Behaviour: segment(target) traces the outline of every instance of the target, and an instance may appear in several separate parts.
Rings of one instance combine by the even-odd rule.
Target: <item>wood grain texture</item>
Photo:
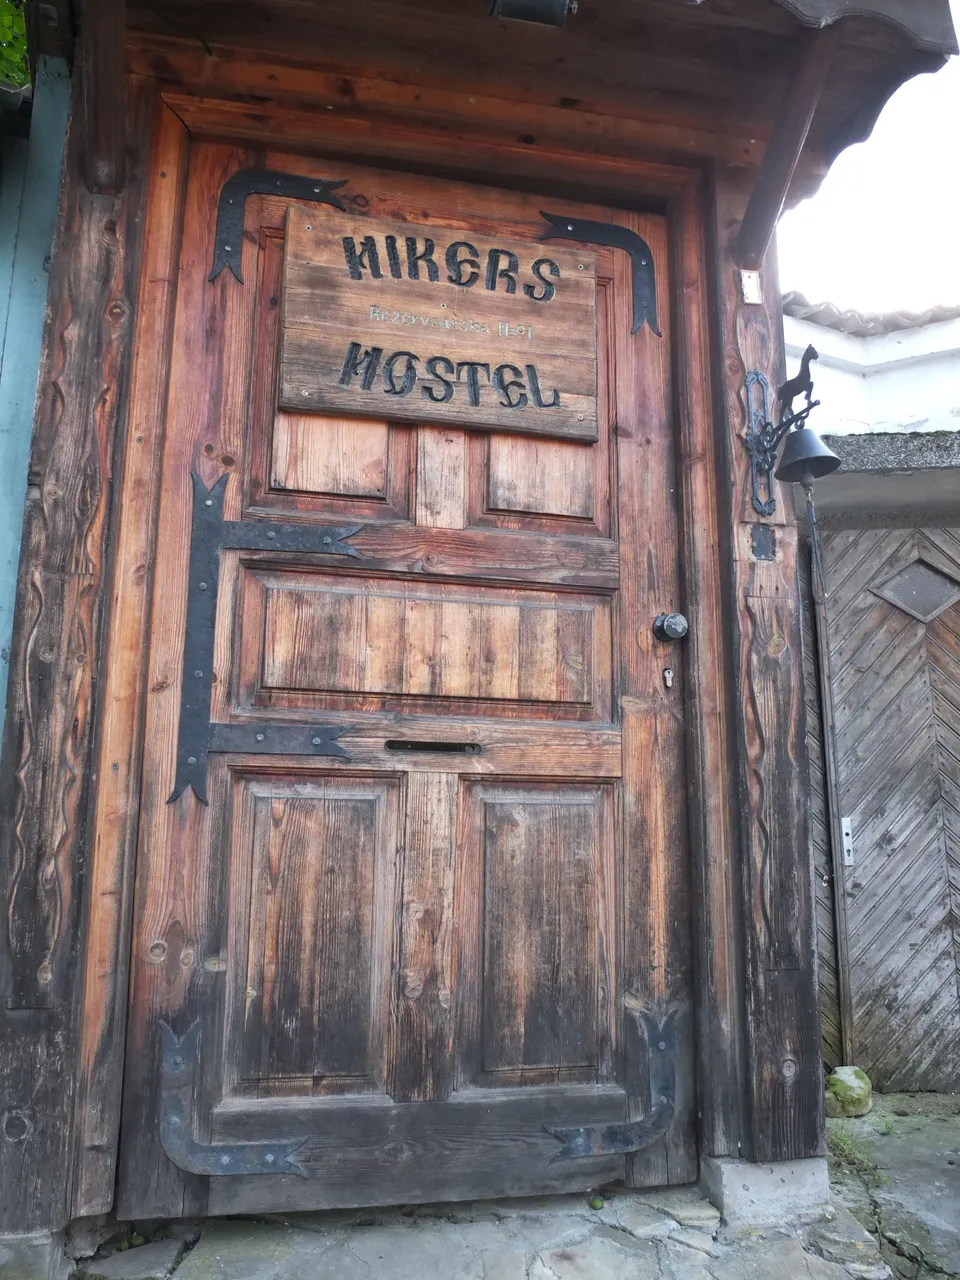
[[[811,588],[810,545],[801,540],[799,559],[802,611],[803,670],[810,782],[810,838],[815,902],[822,1056],[826,1071],[853,1060],[852,1052],[845,1052],[840,990],[841,978],[837,939],[835,876],[830,806],[824,740],[827,735],[821,693],[823,677],[818,641],[818,628]]]
[[[398,1102],[446,1100],[452,1089],[455,938],[457,931],[454,903],[459,854],[457,839],[460,780],[454,773],[413,772],[408,778],[401,895],[402,909],[390,1031],[388,1093]]]
[[[736,731],[739,762],[745,954],[748,1123],[742,1139],[745,1151],[755,1160],[803,1158],[823,1152],[822,1082],[807,797],[807,759],[795,530],[790,527],[790,496],[779,485],[773,525],[774,559],[761,561],[752,554],[751,526],[757,518],[751,507],[749,458],[739,437],[746,427],[745,374],[754,368],[764,373],[773,387],[783,380],[782,334],[775,259],[768,253],[762,268],[763,304],[749,307],[740,301],[736,284],[733,242],[748,196],[742,176],[720,169],[716,175],[719,322],[717,336],[723,356],[725,384],[721,407],[727,422],[725,474],[730,501],[728,596],[733,615],[733,677],[738,718]]]
[[[467,433],[456,429],[421,426],[417,433],[416,524],[420,527],[435,527],[453,529],[464,528],[467,523],[466,500],[466,465]]]
[[[0,1231],[56,1230],[68,1218],[77,1050],[77,975],[83,952],[81,917],[93,776],[91,761],[106,586],[112,493],[125,412],[125,369],[134,317],[145,145],[149,146],[151,109],[150,89],[138,84],[132,92],[130,117],[131,165],[126,196],[118,200],[84,190],[82,145],[76,100],[72,111],[56,241],[52,255],[48,308],[25,513],[3,753],[2,804],[5,916],[0,1071],[14,1138],[0,1145],[0,1177],[6,1190],[0,1215]]]
[[[840,40],[841,28],[839,22],[804,36],[796,69],[787,86],[770,134],[736,241],[736,260],[739,266],[754,271],[759,270],[783,208]]]
[[[834,732],[826,747],[833,752],[839,811],[853,826],[853,866],[838,864],[840,908],[846,933],[852,1052],[880,1089],[954,1091],[960,1086],[960,833],[960,605],[949,603],[960,575],[960,531],[954,526],[832,531],[824,540],[826,587],[822,616],[830,661]],[[924,624],[882,597],[917,557],[941,576],[943,609]]]
[[[283,216],[279,213],[272,222],[259,203],[266,226],[260,227],[254,326],[256,343],[251,380],[250,445],[240,460],[245,472],[246,511],[267,514],[279,507],[304,514],[329,515],[335,521],[348,517],[382,520],[410,518],[413,430],[377,421],[357,421],[310,413],[287,413],[277,409],[277,353],[280,335]]]
[[[475,244],[460,230],[351,217],[337,219],[291,204],[285,242],[278,405],[283,410],[301,412],[306,408],[342,413],[591,440],[597,439],[596,255],[590,250],[472,235]]]
[[[723,507],[720,474],[725,445],[723,404],[714,398],[720,383],[713,366],[708,316],[720,308],[710,282],[715,250],[701,212],[710,205],[702,176],[692,174],[674,200],[671,219],[679,294],[676,310],[677,366],[686,372],[677,382],[678,479],[681,517],[681,578],[690,631],[685,641],[686,769],[694,913],[694,950],[699,979],[694,1021],[697,1056],[697,1098],[700,1152],[718,1156],[740,1156],[744,1117],[742,930],[739,911],[741,893],[736,829],[734,729],[737,710],[729,698],[730,638],[726,623],[728,547],[721,525]]]
[[[376,1090],[382,1087],[384,1068],[383,1032],[391,963],[389,923],[394,907],[398,836],[398,788],[382,779],[318,776],[294,783],[248,778],[234,811],[236,826],[232,842],[236,865],[227,950],[227,1005],[231,1021],[226,1058],[233,1070],[226,1091],[254,1096],[311,1095]]]
[[[84,146],[84,173],[89,190],[111,196],[120,195],[125,185],[125,152],[127,113],[124,56],[126,13],[126,0],[80,0],[80,57],[85,141]]]
[[[243,584],[240,641],[252,650],[246,669],[259,661],[253,687],[245,694],[251,701],[283,691],[286,706],[305,702],[309,695],[362,695],[367,710],[394,705],[401,710],[413,710],[416,697],[464,703],[550,704],[553,714],[576,714],[602,720],[610,719],[611,657],[609,603],[604,597],[466,586],[289,572],[251,575]],[[520,707],[476,706],[476,712],[518,714]],[[325,697],[325,706],[341,706],[339,699]],[[524,706],[525,714],[535,713],[536,707]]]
[[[612,366],[610,373],[611,417],[617,423],[618,487],[618,526],[621,551],[620,611],[634,623],[623,640],[620,677],[620,711],[623,736],[621,930],[618,993],[621,1043],[625,1040],[626,998],[653,1010],[678,1007],[676,1074],[678,1093],[677,1119],[663,1138],[625,1161],[628,1186],[691,1181],[697,1172],[696,1141],[692,1120],[693,1050],[690,998],[692,987],[691,887],[688,861],[682,655],[677,646],[663,644],[654,637],[651,624],[659,611],[680,608],[681,596],[673,373],[667,347],[644,330],[631,336],[628,308],[629,261],[619,254],[614,259],[614,289],[604,321]],[[651,1107],[645,1053],[640,1054],[628,1086],[628,1120],[640,1119]],[[646,238],[657,261],[667,260],[666,228],[633,214],[628,224]],[[671,332],[675,303],[661,272],[657,301],[664,332]],[[674,682],[668,688],[663,669],[674,670]]]
[[[512,793],[506,789],[486,795],[483,806],[483,970],[481,1005],[480,1069],[492,1075],[541,1069],[564,1079],[576,1068],[595,1076],[599,1067],[598,992],[601,982],[599,933],[604,923],[601,915],[605,844],[601,828],[601,796],[596,792]]]
[[[182,125],[168,109],[158,105],[146,196],[143,262],[131,372],[128,419],[136,428],[129,434],[119,492],[105,664],[97,788],[86,924],[87,948],[82,991],[80,1061],[76,1115],[77,1143],[71,1216],[89,1216],[110,1211],[113,1203],[121,1100],[115,1083],[121,1073],[126,1013],[134,861],[138,820],[142,734],[141,706],[147,679],[142,657],[148,637],[151,576],[146,570],[154,555],[154,524],[143,515],[155,509],[157,494],[155,469],[161,446],[166,396],[167,344],[148,339],[169,333],[176,287],[176,265],[187,156],[187,139]]]

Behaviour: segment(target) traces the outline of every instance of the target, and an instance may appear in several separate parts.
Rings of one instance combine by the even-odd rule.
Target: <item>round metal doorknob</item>
[[[685,616],[679,613],[663,613],[658,615],[653,624],[653,630],[656,637],[662,641],[669,641],[681,639],[687,635],[689,630],[689,625]]]

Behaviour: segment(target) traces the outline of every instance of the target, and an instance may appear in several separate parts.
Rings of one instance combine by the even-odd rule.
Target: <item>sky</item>
[[[920,311],[939,304],[960,306],[960,58],[953,58],[939,72],[910,79],[887,103],[869,140],[841,152],[816,196],[784,214],[778,229],[781,289],[801,291],[810,302],[831,301],[843,309],[880,312],[905,309]],[[951,0],[955,25],[960,26],[960,0]]]

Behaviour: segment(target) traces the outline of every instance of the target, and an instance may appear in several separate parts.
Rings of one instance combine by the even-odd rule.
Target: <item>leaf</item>
[[[0,0],[0,83],[19,88],[29,83],[30,76],[27,49],[25,26],[22,5],[15,0]]]

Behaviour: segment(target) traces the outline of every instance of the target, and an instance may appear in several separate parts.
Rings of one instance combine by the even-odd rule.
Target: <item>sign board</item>
[[[333,215],[292,205],[289,209],[285,250],[279,408],[297,412],[310,411],[487,428],[589,441],[597,438],[596,256],[588,250],[481,236],[473,232]]]

